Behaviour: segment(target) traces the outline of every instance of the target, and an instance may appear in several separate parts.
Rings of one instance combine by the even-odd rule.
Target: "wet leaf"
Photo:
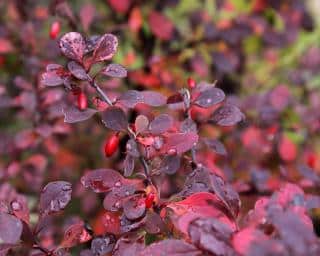
[[[118,99],[119,103],[129,108],[133,108],[139,103],[143,103],[151,106],[158,107],[166,104],[166,97],[159,93],[151,91],[144,91],[128,90],[128,91],[121,95]]]
[[[236,106],[232,105],[226,104],[216,110],[213,114],[211,118],[211,120],[221,126],[231,126],[236,124],[244,119],[244,115]]]
[[[106,192],[110,191],[112,188],[117,187],[121,187],[123,184],[123,178],[120,173],[111,169],[97,169],[91,171],[87,173],[81,178],[81,182],[84,187],[92,189],[95,193],[99,193]]]
[[[134,195],[136,196],[132,196],[125,199],[123,203],[123,212],[127,219],[131,220],[135,220],[141,218],[144,214],[146,210],[146,206],[143,198],[139,195]]]
[[[72,192],[72,187],[70,183],[65,181],[55,181],[49,183],[45,186],[41,192],[40,199],[39,208],[41,216],[43,217],[47,215],[58,212],[64,209],[70,201]]]
[[[198,140],[198,136],[196,133],[190,132],[188,133],[172,133],[165,135],[165,140],[163,145],[161,148],[161,152],[166,153],[169,151],[173,151],[177,154],[181,154],[185,152],[190,150],[197,142]]]
[[[149,125],[149,121],[147,117],[143,115],[138,115],[135,121],[135,128],[136,134],[138,134],[145,131],[145,129],[146,131]]]
[[[115,240],[114,236],[108,235],[109,236],[98,237],[94,238],[91,243],[91,251],[94,256],[103,256],[111,252],[112,252],[113,249],[115,245],[116,240]]]
[[[91,236],[86,229],[83,222],[78,222],[80,223],[71,224],[73,225],[69,226],[67,230],[65,231],[63,239],[60,245],[60,247],[65,248],[70,248],[75,246],[81,243],[84,243],[90,240],[91,240]]]
[[[86,45],[85,46],[85,41],[81,34],[77,32],[69,32],[62,37],[59,42],[59,46],[61,50],[61,51],[67,58],[78,61],[80,64],[82,61],[82,57],[83,59],[84,52]]]
[[[222,102],[225,98],[225,96],[224,92],[220,89],[215,87],[212,87],[208,89],[201,92],[194,102],[197,105],[201,107],[207,108]]]
[[[124,162],[124,176],[127,177],[131,176],[134,170],[135,164],[135,158],[128,154],[129,155],[126,155]]]
[[[61,65],[55,64],[49,64],[46,69],[47,70],[46,72],[42,74],[41,81],[41,83],[47,86],[58,86],[64,84],[64,83],[68,76],[69,78],[69,74]]]
[[[151,91],[142,91],[141,93],[143,96],[143,101],[142,103],[152,106],[157,107],[162,106],[166,104],[166,97],[161,94],[157,92]]]
[[[127,117],[123,110],[121,108],[113,106],[109,107],[102,113],[102,121],[107,128],[118,131],[123,131],[127,129],[128,125]]]
[[[108,66],[103,69],[101,73],[108,76],[118,78],[123,78],[127,76],[127,71],[122,65],[118,64],[109,64]]]
[[[176,173],[180,167],[181,161],[181,157],[178,155],[174,156],[165,156],[161,164],[161,166],[160,171],[165,173],[171,175]]]

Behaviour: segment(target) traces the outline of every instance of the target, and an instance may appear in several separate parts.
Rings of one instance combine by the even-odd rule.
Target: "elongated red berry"
[[[59,21],[56,21],[52,23],[50,29],[50,38],[52,39],[56,39],[60,32],[61,26]]]
[[[147,195],[145,199],[145,205],[147,209],[151,208],[153,205],[153,204],[155,197],[154,193],[151,193],[147,194]]]
[[[108,157],[112,156],[117,150],[119,145],[119,136],[117,133],[115,135],[114,133],[111,137],[107,138],[104,149],[105,153],[105,156]]]
[[[88,104],[87,97],[85,93],[81,91],[77,96],[77,101],[79,110],[84,110],[86,109]]]
[[[193,78],[189,77],[187,80],[188,85],[190,89],[191,89],[195,88],[196,84],[195,80]]]

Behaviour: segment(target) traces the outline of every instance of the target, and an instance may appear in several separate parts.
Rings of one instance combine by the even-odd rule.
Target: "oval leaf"
[[[240,110],[239,108],[233,105],[231,105],[227,104],[219,108],[214,112],[212,118],[211,116],[211,120],[219,125],[224,126],[231,126],[236,124],[244,119],[244,115]]]
[[[196,144],[198,140],[198,135],[195,133],[192,132],[188,133],[175,133],[169,134],[165,136],[165,141],[161,149],[162,153],[168,153],[168,151],[173,151],[177,153],[177,154],[181,154],[189,150]]]
[[[225,95],[223,91],[220,89],[215,87],[211,87],[210,89],[203,91],[200,94],[194,102],[197,105],[201,107],[207,108],[212,106],[221,102],[225,99]]]
[[[118,44],[118,40],[117,37],[111,34],[106,34],[101,37],[96,45],[95,49],[93,54],[94,62],[98,62],[107,60],[111,59],[114,55],[117,49]]]
[[[150,132],[154,134],[161,134],[165,132],[171,128],[173,124],[173,118],[170,116],[166,114],[162,114],[158,116],[150,123],[149,128]]]
[[[23,226],[21,221],[17,218],[9,214],[2,212],[0,212],[0,245],[3,244],[16,244],[20,239],[21,233],[22,235]]]
[[[121,108],[113,106],[112,106],[108,108],[102,113],[102,121],[107,128],[118,131],[122,131],[127,129],[128,125],[127,117],[123,110]]]
[[[85,41],[81,34],[77,32],[69,32],[62,37],[59,42],[59,46],[63,54],[70,59],[75,60],[81,63],[82,61],[83,56],[84,52],[86,46]]]
[[[69,123],[74,123],[84,121],[92,117],[97,111],[94,109],[88,108],[85,110],[80,111],[77,107],[73,106],[68,106],[70,107],[63,108],[64,120],[64,122]]]
[[[211,149],[214,150],[215,153],[225,156],[227,155],[227,152],[224,146],[219,140],[214,139],[210,139],[206,138],[208,139],[204,139],[205,144]]]
[[[45,216],[63,210],[67,205],[71,199],[72,190],[72,186],[69,182],[61,181],[54,181],[56,182],[51,182],[46,185],[41,192],[40,199],[40,212],[41,216]]]
[[[109,64],[107,67],[102,70],[102,74],[112,77],[121,78],[123,78],[127,76],[127,71],[122,65],[116,64]]]
[[[72,75],[78,79],[81,80],[88,80],[88,76],[85,70],[81,65],[74,61],[70,61],[68,64],[68,68]]]

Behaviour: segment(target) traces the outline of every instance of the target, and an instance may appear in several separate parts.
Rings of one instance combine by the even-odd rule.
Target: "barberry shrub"
[[[111,34],[86,38],[76,32],[69,32],[61,37],[59,44],[61,52],[68,60],[66,67],[56,64],[49,64],[42,76],[42,83],[48,87],[63,86],[67,95],[60,107],[66,123],[76,123],[88,120],[93,122],[95,114],[101,121],[101,126],[108,134],[104,147],[105,157],[117,163],[118,169],[102,168],[87,171],[80,179],[83,187],[101,195],[101,206],[104,210],[100,222],[100,231],[94,230],[84,221],[78,220],[69,225],[60,243],[54,248],[47,248],[44,243],[39,242],[39,235],[46,226],[65,209],[72,198],[72,184],[67,181],[52,181],[43,188],[39,200],[39,216],[36,226],[31,226],[28,206],[24,199],[19,197],[8,205],[0,205],[0,253],[6,254],[10,249],[16,247],[22,241],[23,246],[32,248],[35,255],[67,255],[70,248],[84,244],[79,255],[157,255],[259,255],[262,247],[264,255],[320,255],[319,241],[314,232],[312,222],[308,215],[308,211],[313,208],[313,198],[308,197],[298,186],[288,183],[270,197],[260,198],[241,224],[238,217],[241,209],[241,203],[238,193],[226,180],[223,174],[205,164],[206,152],[212,151],[221,156],[227,156],[227,150],[219,140],[201,136],[209,125],[233,126],[245,119],[240,109],[226,100],[224,92],[213,84],[188,80],[186,87],[171,95],[163,95],[158,92],[146,90],[128,90],[120,93],[115,97],[105,92],[99,81],[101,77],[122,78],[127,77],[127,70],[121,65],[112,63],[105,65],[115,54],[118,46],[118,38]],[[198,118],[204,109],[207,116]],[[121,144],[125,145],[125,149],[122,153]],[[169,180],[174,186],[168,184]]]

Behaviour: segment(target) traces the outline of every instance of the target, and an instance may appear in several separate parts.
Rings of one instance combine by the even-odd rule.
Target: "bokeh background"
[[[320,183],[320,146],[319,142],[320,120],[320,0],[172,0],[147,1],[139,0],[99,0],[85,1],[5,0],[0,3],[0,200],[10,200],[22,193],[31,208],[31,221],[35,221],[39,191],[48,181],[65,179],[74,183],[74,197],[62,220],[65,225],[78,215],[88,220],[95,230],[99,230],[99,217],[102,211],[101,198],[80,186],[80,177],[88,169],[107,167],[120,169],[125,149],[123,144],[116,156],[110,159],[104,158],[102,149],[104,139],[108,134],[97,118],[72,126],[63,122],[59,102],[66,96],[63,88],[46,89],[39,81],[48,63],[66,64],[58,49],[57,40],[65,32],[78,31],[88,36],[113,33],[119,37],[119,49],[112,62],[123,64],[129,71],[128,79],[100,80],[102,87],[111,97],[130,88],[155,90],[168,95],[187,85],[187,78],[192,77],[198,82],[203,81],[214,82],[228,94],[227,100],[237,105],[246,114],[246,119],[238,126],[224,129],[206,125],[201,131],[202,135],[220,139],[227,147],[228,157],[221,157],[208,150],[202,161],[231,182],[240,194],[243,202],[242,212],[247,212],[253,205],[258,196],[268,194],[279,188],[283,181],[289,181],[300,185],[306,192],[317,194]],[[172,185],[172,177],[167,177],[163,185],[163,195],[169,196],[180,188]],[[62,28],[57,39],[50,38],[50,26],[58,21]],[[194,110],[193,117],[198,120],[205,118],[208,113],[200,108]],[[87,88],[92,95],[90,104],[95,105],[94,94]]]

